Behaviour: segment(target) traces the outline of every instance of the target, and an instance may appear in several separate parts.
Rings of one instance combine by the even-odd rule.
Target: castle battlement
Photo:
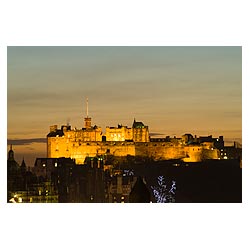
[[[220,150],[220,144],[224,146],[223,137],[217,138],[212,138],[212,136],[198,138],[194,137],[190,134],[186,134],[179,138],[170,138],[169,136],[165,138],[150,138],[149,133],[149,128],[142,123],[134,120],[132,127],[119,125],[116,127],[106,127],[106,134],[103,133],[101,127],[88,125],[87,127],[80,129],[71,129],[71,125],[63,125],[59,130],[57,125],[50,126],[50,131],[47,136],[47,157],[54,158],[67,157],[75,160],[77,164],[83,164],[86,157],[94,157],[100,155],[128,156],[128,155],[135,156],[148,157],[157,160],[182,159],[183,160],[192,162],[200,161],[204,159],[219,159]]]
[[[74,159],[77,164],[83,164],[86,157],[94,157],[100,155],[105,155],[110,154],[116,156],[135,156],[148,157],[157,160],[180,159],[187,161],[200,161],[204,159],[218,159],[220,156],[220,149],[224,147],[223,137],[215,138],[211,136],[197,138],[196,136],[194,137],[190,134],[186,134],[179,138],[171,138],[168,136],[164,138],[151,138],[149,135],[149,128],[143,122],[134,120],[131,127],[125,126],[120,124],[116,127],[106,127],[106,132],[103,133],[102,128],[91,124],[91,119],[88,115],[88,100],[87,98],[86,107],[86,116],[84,119],[84,127],[81,129],[72,129],[70,125],[62,125],[60,129],[55,125],[50,126],[50,131],[47,136],[47,158],[57,158],[64,157]]]

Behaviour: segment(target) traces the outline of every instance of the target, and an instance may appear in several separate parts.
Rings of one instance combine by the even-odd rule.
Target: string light
[[[176,187],[176,182],[174,181],[172,181],[172,184],[169,190],[168,189],[166,183],[164,179],[164,176],[158,176],[158,186],[151,186],[151,188],[153,192],[156,202],[159,203],[175,202],[175,198],[174,198]]]

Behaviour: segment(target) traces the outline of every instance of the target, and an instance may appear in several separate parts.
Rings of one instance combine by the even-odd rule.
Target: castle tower
[[[92,118],[88,117],[88,99],[87,97],[86,104],[86,117],[84,119],[84,128],[88,129],[91,128],[91,119]]]
[[[146,126],[141,122],[137,122],[134,117],[134,121],[132,126],[133,134],[133,141],[136,142],[148,142],[150,141],[149,137],[149,133],[148,126]]]

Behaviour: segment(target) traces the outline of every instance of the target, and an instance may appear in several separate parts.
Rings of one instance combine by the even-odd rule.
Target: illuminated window
[[[55,167],[57,167],[57,162],[55,162]]]

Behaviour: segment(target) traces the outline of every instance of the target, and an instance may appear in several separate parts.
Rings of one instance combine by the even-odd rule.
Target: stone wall
[[[106,140],[109,141],[121,141],[132,140],[135,142],[149,142],[150,138],[149,137],[149,131],[147,126],[145,126],[141,128],[128,128],[125,126],[120,126],[116,127],[106,127]]]
[[[149,142],[145,143],[139,142],[133,143],[135,142],[86,142],[71,140],[66,137],[48,137],[48,153],[47,157],[52,158],[67,157],[75,159],[77,164],[82,164],[87,156],[92,157],[99,155],[111,154],[115,156],[125,156],[129,155],[134,156],[139,156],[152,158],[156,160],[183,159],[184,161],[195,162],[200,161],[204,159],[218,159],[218,150],[214,149],[207,149],[202,146],[190,146],[176,145],[171,143],[163,142]]]
[[[111,154],[115,156],[125,156],[130,155],[135,156],[135,146],[133,142],[77,142],[73,140],[68,140],[62,137],[48,137],[47,146],[48,144],[48,153],[47,157],[51,158],[68,157],[72,158],[76,160],[76,164],[83,164],[85,159],[87,156],[92,157],[99,155]]]
[[[218,159],[220,156],[220,152],[214,148],[214,144],[213,141],[205,142],[195,145],[186,145],[190,140],[191,135],[187,134],[182,138],[172,138],[161,140],[154,140],[150,141],[148,126],[144,126],[141,122],[134,122],[133,127],[129,128],[126,126],[118,125],[118,127],[106,127],[106,141],[103,141],[102,129],[96,126],[92,127],[88,127],[78,130],[71,130],[71,126],[62,126],[60,131],[56,125],[50,126],[50,132],[47,137],[47,157],[52,158],[56,158],[63,157],[75,159],[77,164],[83,164],[86,157],[93,157],[97,155],[101,155],[110,154],[116,156],[125,156],[129,155],[134,156],[139,156],[151,158],[157,160],[181,159],[188,162],[197,162],[206,159]]]

